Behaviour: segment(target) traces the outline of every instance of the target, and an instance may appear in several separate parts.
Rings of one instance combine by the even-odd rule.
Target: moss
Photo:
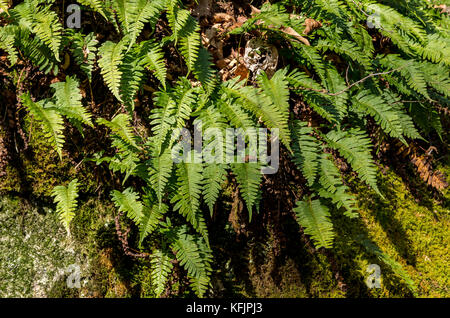
[[[338,232],[334,253],[339,262],[348,284],[351,288],[348,295],[359,296],[386,297],[400,297],[416,295],[420,297],[449,297],[450,275],[450,234],[450,221],[448,211],[448,197],[435,198],[432,191],[416,180],[411,181],[422,187],[421,197],[414,197],[404,181],[391,170],[387,170],[386,175],[379,176],[381,190],[387,198],[384,200],[376,196],[365,186],[355,180],[351,180],[353,191],[358,194],[360,218],[351,221],[335,212],[334,217],[335,227]],[[379,264],[382,270],[382,289],[367,289],[364,283],[367,266],[372,263]],[[383,252],[401,265],[401,268],[393,268],[385,264],[360,243],[366,239],[370,240]],[[415,292],[413,285],[417,288]]]
[[[26,179],[21,182],[27,185],[30,189],[22,189],[22,191],[27,190],[37,197],[50,197],[54,186],[62,184],[77,177],[81,185],[80,190],[85,193],[89,192],[93,193],[96,189],[98,185],[96,181],[98,179],[88,169],[84,167],[80,161],[76,162],[71,159],[66,151],[63,150],[63,156],[61,161],[56,151],[44,136],[42,129],[34,123],[32,123],[28,117],[25,121],[26,133],[29,137],[29,151],[23,152],[20,156],[24,179]]]
[[[39,208],[22,200],[7,197],[3,196],[0,201],[0,274],[2,278],[0,286],[0,297],[46,297],[53,284],[65,275],[66,267],[77,262],[76,252],[71,241],[66,235],[65,231],[59,224],[57,216],[50,208]]]

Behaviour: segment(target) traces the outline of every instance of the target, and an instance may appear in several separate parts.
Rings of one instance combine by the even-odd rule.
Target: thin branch
[[[365,81],[372,77],[386,75],[400,70],[410,65],[411,63],[408,64],[400,67],[389,71],[370,74],[354,83],[348,86],[344,89],[338,92],[334,93],[332,93],[326,90],[318,90],[310,88],[306,88],[304,89],[309,90],[325,94],[331,96],[336,96],[344,93],[353,87],[360,84]]]

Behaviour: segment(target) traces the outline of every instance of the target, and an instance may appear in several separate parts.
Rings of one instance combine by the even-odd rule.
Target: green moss
[[[61,161],[56,151],[44,136],[42,130],[34,123],[33,125],[28,117],[25,121],[26,133],[29,137],[29,151],[22,153],[20,157],[24,172],[23,174],[25,179],[23,181],[29,188],[28,190],[36,196],[50,197],[54,186],[62,184],[75,178],[76,177],[79,181],[81,185],[80,190],[85,193],[95,191],[98,185],[95,177],[81,162],[75,162],[68,156],[67,152],[63,151],[63,157]]]
[[[22,200],[7,197],[3,196],[0,201],[0,275],[1,279],[0,288],[0,297],[45,297],[52,288],[52,285],[66,275],[66,269],[69,265],[78,263],[76,252],[71,241],[66,235],[64,230],[60,225],[55,212],[47,208],[38,208]]]
[[[389,169],[385,175],[380,175],[380,189],[386,197],[386,201],[376,196],[366,186],[355,181],[351,182],[354,192],[358,194],[359,210],[361,217],[357,220],[349,220],[341,216],[338,211],[334,215],[335,226],[338,234],[333,252],[341,265],[348,284],[351,288],[348,295],[361,296],[386,297],[402,297],[416,295],[420,297],[449,297],[450,280],[450,234],[450,221],[448,211],[448,197],[434,198],[431,190],[426,188],[421,181],[412,176],[412,182],[420,191],[413,191],[421,197],[414,197],[403,180]],[[366,269],[369,264],[380,264],[382,271],[382,289],[368,289],[363,282],[367,276]],[[368,249],[364,248],[363,244],[364,240],[370,240],[383,252],[402,267],[388,266]]]

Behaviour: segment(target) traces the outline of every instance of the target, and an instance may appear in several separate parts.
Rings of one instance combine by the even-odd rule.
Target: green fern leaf
[[[55,104],[59,112],[68,118],[78,120],[76,121],[82,122],[92,127],[94,126],[91,119],[92,115],[86,111],[81,102],[82,96],[79,87],[78,81],[74,78],[67,76],[65,82],[59,82],[51,84],[51,87],[55,89],[54,97],[56,101]]]
[[[313,129],[311,127],[307,127],[307,123],[297,121],[294,126],[293,131],[294,138],[292,147],[294,152],[294,156],[293,160],[297,165],[300,169],[307,180],[309,187],[313,185],[317,177],[319,163],[319,159],[321,151],[320,145],[317,139],[310,134],[313,133]]]
[[[120,212],[125,212],[129,218],[133,220],[136,224],[140,224],[141,220],[143,219],[144,215],[143,211],[144,207],[141,201],[139,201],[139,195],[133,192],[132,188],[128,188],[122,192],[115,190],[111,193],[112,199],[117,208],[118,206]]]
[[[216,201],[219,196],[222,185],[225,181],[227,176],[226,165],[222,164],[207,164],[205,167],[203,174],[204,174],[203,195],[205,202],[208,205],[211,215],[213,214],[213,208]]]
[[[64,136],[62,133],[64,128],[63,123],[63,119],[54,108],[53,103],[43,100],[36,103],[32,101],[29,94],[23,94],[20,98],[22,103],[28,110],[30,114],[34,119],[40,123],[43,129],[45,136],[55,148],[61,160],[62,158],[62,149],[64,142]]]
[[[179,211],[194,228],[198,233],[202,235],[206,242],[208,240],[208,234],[206,224],[200,208],[200,197],[202,189],[202,183],[203,175],[202,177],[203,165],[200,163],[190,163],[182,162],[177,164],[177,172],[178,180],[176,192],[170,202],[174,204],[174,210]]]
[[[54,198],[54,202],[57,203],[56,211],[62,223],[65,227],[68,233],[70,234],[70,224],[75,215],[75,210],[77,205],[78,189],[79,184],[76,178],[69,183],[67,187],[63,186],[57,186],[53,188],[52,195]]]
[[[361,179],[374,189],[381,197],[382,195],[378,189],[376,177],[377,171],[370,153],[371,144],[370,140],[363,131],[356,129],[352,129],[347,132],[334,130],[330,131],[325,137],[328,145],[339,152],[349,163],[356,172],[357,172]]]
[[[248,162],[250,163],[237,163],[231,164],[232,171],[235,176],[240,188],[241,194],[246,204],[248,211],[249,215],[249,219],[251,222],[253,206],[259,204],[260,196],[260,186],[262,178],[261,168],[259,163]],[[256,210],[259,210],[258,205]]]
[[[306,234],[311,236],[316,248],[331,248],[332,246],[335,234],[333,230],[333,225],[330,219],[330,215],[327,207],[321,204],[320,200],[311,200],[311,198],[307,198],[306,200],[297,202],[297,207],[294,209],[299,225],[303,227]]]
[[[97,123],[106,126],[111,129],[113,133],[114,133],[118,136],[125,142],[129,145],[133,147],[138,148],[136,141],[136,137],[134,133],[130,124],[130,116],[126,114],[120,114],[116,116],[110,121],[106,120],[102,118],[97,119]]]
[[[101,73],[108,87],[116,98],[122,102],[119,89],[120,87],[120,81],[122,76],[122,72],[120,69],[120,65],[123,59],[123,52],[127,41],[123,40],[118,43],[114,43],[109,41],[105,42],[99,49],[99,55],[102,57],[97,61],[101,69]]]
[[[152,285],[154,286],[155,290],[156,297],[160,297],[164,291],[170,275],[172,271],[173,267],[172,261],[174,257],[164,250],[157,249],[152,255],[151,258],[151,271]]]

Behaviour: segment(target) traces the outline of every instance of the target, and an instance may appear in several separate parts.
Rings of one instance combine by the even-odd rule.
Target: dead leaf
[[[306,27],[304,31],[303,32],[304,35],[307,35],[312,31],[318,28],[322,27],[322,23],[313,19],[307,18],[305,21],[305,25]]]
[[[286,27],[282,27],[281,30],[282,31],[287,34],[294,37],[295,38],[301,42],[308,46],[310,46],[310,44],[308,40],[302,36],[300,34],[290,27],[284,28]]]
[[[249,77],[249,73],[250,73],[247,67],[243,64],[239,64],[236,69],[234,73],[235,76],[233,77],[240,77],[240,81],[245,80]]]
[[[235,18],[230,15],[226,13],[216,13],[213,18],[214,23],[232,22],[235,22]]]

